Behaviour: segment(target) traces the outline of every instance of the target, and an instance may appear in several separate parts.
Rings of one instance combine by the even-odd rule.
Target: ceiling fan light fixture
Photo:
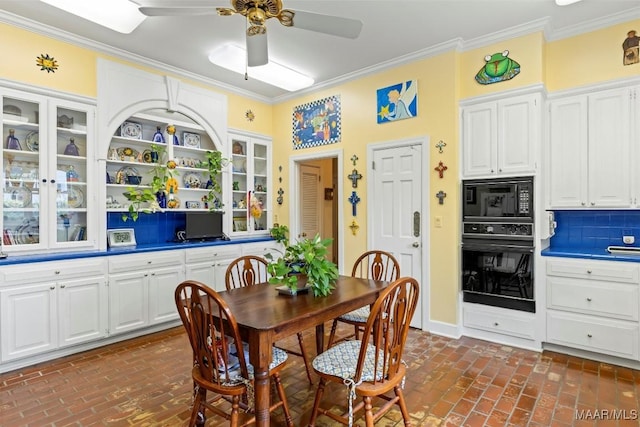
[[[272,60],[265,65],[246,68],[246,62],[247,54],[245,49],[235,45],[228,44],[219,47],[209,54],[209,61],[214,64],[243,75],[247,71],[249,77],[292,92],[312,86],[315,81],[311,78],[283,65],[277,63]]]
[[[137,5],[128,0],[93,1],[85,0],[41,0],[42,2],[110,29],[125,34],[129,34],[143,22],[146,17],[138,9]]]

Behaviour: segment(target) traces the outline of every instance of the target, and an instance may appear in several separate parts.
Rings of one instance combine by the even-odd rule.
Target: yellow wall
[[[456,74],[450,71],[456,69],[457,56],[454,51],[385,71],[323,91],[278,104],[274,108],[274,159],[286,159],[295,155],[343,149],[345,160],[355,154],[359,159],[356,166],[361,174],[366,170],[366,146],[371,143],[396,140],[419,136],[430,136],[428,163],[424,168],[430,179],[429,189],[423,194],[431,200],[431,212],[426,213],[430,218],[435,214],[445,218],[442,228],[432,230],[432,245],[437,241],[437,250],[431,251],[432,293],[429,299],[432,310],[442,322],[456,323],[457,276],[458,218],[458,171]],[[293,150],[291,119],[294,107],[315,100],[334,95],[340,95],[342,110],[342,137],[339,143],[301,150]],[[376,123],[376,90],[393,84],[412,79],[418,80],[418,117],[380,125]],[[349,270],[358,255],[367,249],[366,233],[367,219],[362,207],[367,205],[366,176],[359,183],[360,208],[356,220],[361,228],[357,236],[353,236],[350,230],[344,230],[345,271]],[[284,181],[285,201],[282,206],[276,206],[275,211],[282,223],[288,223],[289,204],[291,200],[288,186]],[[343,172],[344,180],[343,187],[348,190],[352,185],[347,177],[353,169],[351,161],[345,161]],[[449,168],[442,180],[438,179],[434,167],[442,160]],[[343,214],[346,227],[352,220],[351,205],[345,202]],[[286,178],[289,174],[287,161],[275,160],[274,170],[283,165],[282,176]],[[448,194],[445,205],[438,205],[435,195],[441,189]],[[446,141],[447,146],[443,154],[438,154],[434,144],[440,140]]]
[[[2,52],[4,65],[0,69],[0,78],[74,94],[95,98],[97,94],[97,58],[103,58],[118,62],[157,74],[167,74],[157,70],[100,53],[4,24],[0,24],[0,52]],[[201,83],[175,76],[193,85],[203,87],[224,94],[228,97],[228,127],[268,135],[272,134],[273,110],[271,105],[248,98]],[[59,68],[54,72],[42,71],[36,64],[36,58],[42,54],[48,55],[56,60]],[[246,119],[245,112],[250,109],[255,115],[255,119],[251,122]]]
[[[640,64],[636,64],[624,66],[622,44],[629,30],[635,30],[640,32],[640,19],[574,37],[547,43],[545,63],[549,65],[545,73],[547,90],[551,92],[615,79],[638,76],[640,72]]]

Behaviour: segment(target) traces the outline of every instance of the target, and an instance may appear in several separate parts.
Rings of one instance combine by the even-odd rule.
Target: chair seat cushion
[[[345,380],[354,378],[360,350],[362,342],[359,340],[351,340],[342,342],[330,348],[316,357],[313,361],[313,367],[317,372],[338,377]],[[367,348],[364,366],[362,374],[361,381],[374,381],[375,346],[369,344]],[[378,361],[377,380],[382,380],[383,374],[383,361],[382,354]]]
[[[269,366],[269,370],[276,368],[287,360],[288,356],[285,351],[275,347],[272,348],[272,360]],[[231,366],[230,374],[230,378],[234,378],[240,375],[239,365],[237,357],[237,351],[235,345],[231,344],[229,347],[229,359],[230,363],[235,360],[236,364]],[[243,342],[243,347],[245,359],[247,362],[247,370],[250,378],[253,378],[254,372],[254,368],[249,359],[248,344]]]
[[[368,319],[370,312],[370,306],[365,306],[358,309],[342,315],[338,318],[345,320],[353,322],[357,322],[366,323]]]

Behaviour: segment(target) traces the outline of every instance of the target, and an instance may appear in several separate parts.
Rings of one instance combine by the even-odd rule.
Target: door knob
[[[411,245],[416,248],[420,247],[419,246],[419,243],[417,242],[415,242]]]

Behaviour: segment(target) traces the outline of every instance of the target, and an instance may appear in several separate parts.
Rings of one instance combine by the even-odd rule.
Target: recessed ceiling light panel
[[[126,34],[130,33],[141,24],[146,17],[138,9],[137,5],[128,0],[41,0],[42,2],[98,24],[115,31]]]
[[[265,65],[253,67],[247,67],[247,54],[246,50],[235,45],[227,44],[215,49],[209,56],[209,61],[216,65],[243,75],[247,72],[249,78],[253,78],[272,85],[292,92],[298,90],[306,88],[314,84],[314,80],[309,77],[271,60]]]

